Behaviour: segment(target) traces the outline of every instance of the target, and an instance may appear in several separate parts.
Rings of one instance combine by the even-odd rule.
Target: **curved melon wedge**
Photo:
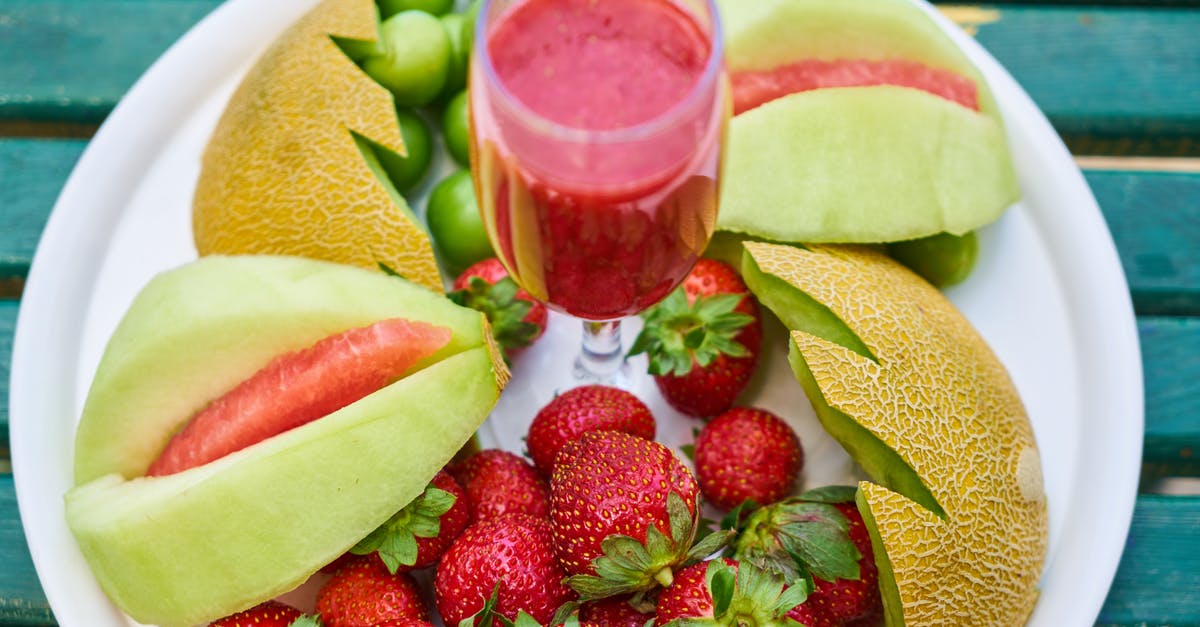
[[[860,483],[856,499],[872,537],[888,625],[1022,625],[1033,610],[1047,546],[1048,521],[1038,450],[1024,407],[1003,365],[966,319],[936,289],[884,254],[864,248],[813,246],[807,248],[747,242],[741,269],[749,287],[792,331],[790,363],[822,423],[873,479]]]
[[[199,408],[251,376],[277,355],[305,348],[330,335],[392,317],[420,320],[452,329],[452,340],[442,349],[416,366],[420,368],[485,342],[485,319],[477,311],[457,306],[439,294],[381,272],[296,257],[268,256],[210,256],[157,276],[139,294],[110,339],[91,386],[76,435],[75,478],[77,485],[114,472],[126,478],[141,477],[169,439]]]
[[[901,59],[952,72],[973,81],[978,89],[980,108],[987,115],[996,115],[995,102],[985,81],[979,71],[937,23],[911,0],[754,0],[718,0],[726,36],[726,57],[730,73],[769,70],[795,62],[809,60],[837,61],[846,60],[880,61]]]
[[[717,228],[780,242],[881,242],[913,239],[941,232],[959,235],[995,220],[1020,194],[1002,126],[995,119],[920,90],[885,85],[881,86],[819,89],[785,96],[737,116],[731,122]]]
[[[499,397],[490,349],[479,345],[438,362],[328,416],[202,466],[170,476],[127,480],[113,473],[69,491],[66,498],[67,519],[85,557],[105,592],[125,611],[141,623],[188,625],[207,622],[293,589],[321,567],[343,553],[419,494],[431,478],[472,435]]]

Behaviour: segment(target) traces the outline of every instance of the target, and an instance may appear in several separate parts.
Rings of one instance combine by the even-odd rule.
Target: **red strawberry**
[[[860,578],[841,578],[830,581],[814,577],[815,589],[807,602],[817,616],[826,616],[832,621],[838,624],[858,619],[869,618],[881,611],[882,605],[878,583],[878,573],[868,533],[861,514],[853,502],[842,502],[833,504],[848,520],[850,537],[862,557],[859,560]]]
[[[728,536],[715,532],[693,547],[698,526],[698,485],[691,473],[667,447],[657,442],[616,431],[590,431],[561,448],[551,482],[551,521],[554,526],[554,548],[561,564],[572,577],[569,582],[585,600],[645,590],[670,583],[673,570],[684,563],[715,552]]]
[[[721,414],[706,424],[695,439],[694,461],[702,492],[708,502],[723,510],[730,510],[750,498],[762,506],[779,500],[791,493],[803,465],[804,456],[800,441],[790,426],[779,417],[765,410],[749,408],[733,408]]]
[[[630,597],[623,596],[600,599],[584,603],[579,610],[580,627],[644,627],[647,623],[655,618],[654,612],[644,613],[632,605]]]
[[[541,624],[548,624],[559,607],[575,598],[575,593],[563,583],[564,574],[554,556],[550,523],[545,519],[523,514],[507,514],[478,522],[467,529],[447,551],[437,569],[434,584],[437,608],[445,624],[453,625],[480,612],[495,592],[497,596],[493,611],[514,621],[519,611],[526,612]]]
[[[450,297],[457,303],[483,312],[490,323],[493,335],[508,356],[513,356],[542,336],[548,321],[548,311],[544,305],[518,286],[498,258],[487,258],[469,267],[455,279]]]
[[[546,482],[529,462],[516,454],[499,449],[485,449],[448,469],[459,481],[466,491],[472,507],[472,520],[478,521],[508,513],[524,513],[543,518],[549,515],[549,489]]]
[[[472,511],[470,500],[462,486],[447,472],[439,471],[424,492],[386,522],[352,548],[350,552],[362,555],[376,553],[391,572],[404,572],[432,566],[469,523]]]
[[[804,604],[811,616],[813,627],[837,626],[849,621],[879,614],[882,608],[877,573],[868,532],[853,501],[855,489],[835,486],[810,491],[798,497],[791,497],[755,511],[746,518],[734,546],[734,555],[741,562],[754,564],[793,583],[807,573],[812,576],[815,587]]]
[[[529,454],[537,468],[545,476],[551,476],[555,458],[563,445],[588,431],[609,430],[621,431],[650,440],[654,440],[656,428],[654,417],[644,403],[631,393],[618,388],[600,385],[587,385],[571,389],[557,396],[538,412],[531,423],[526,442]]]
[[[358,627],[377,624],[389,620],[418,618],[426,621],[430,616],[422,601],[418,587],[412,576],[406,573],[392,573],[374,556],[362,556],[336,572],[333,576],[318,592],[316,603],[317,611],[327,627]]]
[[[210,627],[288,627],[303,614],[300,611],[292,607],[277,601],[270,600],[243,611],[226,617],[210,623]]]
[[[698,261],[680,287],[660,303],[642,314],[646,324],[631,349],[630,354],[648,353],[649,370],[666,400],[677,410],[695,417],[713,416],[729,408],[748,383],[757,365],[762,335],[760,315],[756,301],[734,269],[723,262],[703,258]]]
[[[780,625],[782,616],[792,617],[791,613],[805,597],[803,585],[789,590],[780,579],[749,564],[741,564],[729,558],[695,564],[680,571],[672,584],[660,596],[656,612],[656,623],[662,625],[681,619],[709,618],[714,625]]]

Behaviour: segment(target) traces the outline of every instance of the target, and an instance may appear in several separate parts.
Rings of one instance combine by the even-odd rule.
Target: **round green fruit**
[[[470,50],[470,38],[472,34],[467,32],[464,25],[465,19],[462,14],[450,13],[440,17],[448,36],[451,46],[450,62],[446,80],[441,94],[445,97],[450,97],[466,87],[467,73]]]
[[[443,113],[443,132],[447,148],[454,159],[461,165],[465,167],[469,166],[469,98],[467,90],[463,90],[448,103]]]
[[[888,252],[892,257],[918,274],[937,287],[944,287],[956,284],[966,279],[974,268],[978,253],[978,238],[973,230],[961,236],[942,233],[923,238],[892,243],[888,245]]]
[[[392,92],[397,106],[417,107],[429,104],[441,93],[450,67],[451,47],[450,39],[439,18],[423,11],[411,10],[397,13],[382,23],[383,53],[362,60],[362,68],[369,76]]]
[[[376,0],[382,15],[386,18],[401,12],[411,10],[416,10],[439,16],[450,12],[453,7],[454,0]]]
[[[412,190],[423,180],[431,165],[433,153],[433,141],[432,132],[426,122],[416,112],[406,109],[397,109],[397,118],[408,155],[404,156],[385,150],[377,151],[380,163],[398,191],[403,194]]]
[[[493,251],[480,215],[470,171],[464,169],[451,174],[438,184],[431,193],[426,214],[426,219],[435,245],[446,263],[456,273],[476,262],[495,255]]]

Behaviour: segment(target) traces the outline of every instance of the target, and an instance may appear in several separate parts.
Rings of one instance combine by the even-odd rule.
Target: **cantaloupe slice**
[[[981,74],[933,20],[909,0],[764,0],[752,2],[725,0],[719,3],[726,30],[728,68],[738,85],[738,73],[765,72],[805,62],[856,64],[899,61],[957,74],[976,86],[978,111],[924,91],[906,87],[884,86],[825,88],[793,94],[742,113],[731,121],[717,229],[778,242],[886,242],[918,238],[945,232],[959,235],[993,221],[1020,195],[997,105]]]
[[[191,625],[224,616],[292,589],[375,529],[422,491],[432,476],[467,442],[498,399],[509,375],[482,316],[426,289],[383,273],[303,258],[212,256],[157,276],[138,296],[106,347],[81,420],[76,445],[77,486],[66,494],[66,520],[100,585],[120,608],[144,624]],[[194,468],[161,477],[140,476],[170,436],[200,408],[270,362],[275,355],[373,320],[395,318],[427,322],[452,331],[449,342],[399,380],[330,414]]]
[[[742,270],[749,288],[792,330],[790,362],[823,424],[873,479],[859,483],[857,502],[872,535],[888,625],[1021,625],[1033,610],[1047,546],[1048,520],[1038,451],[1025,409],[1004,367],[966,319],[937,290],[884,254],[864,248],[812,246],[806,249],[784,245],[747,242]]]
[[[194,240],[200,254],[277,254],[298,255],[373,268],[382,262],[410,280],[440,291],[443,286],[428,235],[376,162],[372,144],[406,155],[391,94],[362,71],[333,40],[369,42],[377,38],[377,12],[373,0],[325,0],[286,30],[256,62],[231,99],[205,151],[193,203]]]

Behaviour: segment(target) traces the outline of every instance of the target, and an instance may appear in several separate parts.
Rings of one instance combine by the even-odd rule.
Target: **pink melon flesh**
[[[944,98],[973,110],[979,110],[977,87],[973,81],[951,71],[930,67],[918,62],[903,60],[843,60],[827,61],[812,59],[763,71],[741,71],[732,76],[735,115],[790,94],[821,88],[889,85],[919,89]]]
[[[205,464],[296,427],[303,425],[351,404],[401,378],[421,360],[433,355],[450,341],[453,332],[447,328],[405,319],[390,319],[330,336],[305,349],[281,355],[239,385],[204,408],[172,439],[147,471],[147,476],[167,475]]]

